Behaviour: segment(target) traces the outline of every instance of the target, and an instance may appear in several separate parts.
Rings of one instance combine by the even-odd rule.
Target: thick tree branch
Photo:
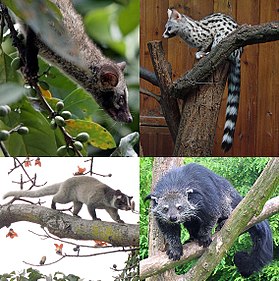
[[[3,226],[9,227],[12,223],[20,221],[26,221],[35,223],[47,228],[50,233],[60,238],[69,238],[79,240],[98,240],[107,242],[115,246],[139,246],[139,226],[130,224],[122,224],[111,222],[86,220],[68,215],[42,206],[22,204],[14,204],[12,205],[6,205],[0,206],[0,228],[5,227]]]
[[[241,26],[235,31],[225,38],[219,43],[217,47],[210,51],[210,53],[205,58],[200,60],[193,68],[191,71],[185,74],[180,78],[175,81],[172,85],[169,91],[170,95],[178,98],[185,99],[187,94],[191,93],[193,89],[199,86],[199,82],[205,81],[221,64],[223,64],[227,57],[235,50],[241,47],[248,45],[273,41],[279,40],[279,22],[272,22],[264,24],[252,26],[244,25]]]
[[[179,261],[173,261],[169,260],[165,252],[161,252],[156,255],[143,260],[140,263],[140,279],[142,280],[150,276],[159,274],[178,265],[183,264],[201,256],[206,250],[208,253],[211,248],[211,258],[214,254],[214,259],[212,259],[206,264],[213,263],[212,268],[215,268],[220,259],[216,258],[217,254],[212,250],[216,250],[217,241],[225,241],[222,246],[222,248],[226,247],[227,250],[231,245],[227,247],[227,240],[226,234],[233,242],[238,235],[251,227],[255,224],[260,222],[269,217],[279,212],[279,196],[271,199],[265,203],[262,211],[257,217],[253,217],[248,224],[249,216],[246,211],[245,215],[240,215],[237,213],[242,206],[248,204],[249,208],[252,214],[260,211],[262,205],[255,204],[256,196],[263,196],[267,198],[270,194],[270,190],[272,190],[279,185],[279,158],[274,158],[269,163],[264,173],[260,176],[247,196],[241,202],[230,217],[225,225],[220,232],[216,233],[213,237],[213,241],[209,248],[200,247],[196,242],[186,243],[183,248],[183,255]],[[209,276],[203,271],[199,277],[194,276],[192,280],[204,280],[201,276]],[[240,222],[244,227],[240,227],[232,226],[232,223],[238,224]],[[191,280],[189,276],[185,277],[185,274],[182,280]],[[178,276],[173,280],[179,280],[182,276]],[[205,271],[209,271],[209,267],[202,269]],[[264,194],[268,186],[269,190]],[[249,199],[252,202],[245,202]],[[231,235],[233,235],[234,239],[231,239]],[[207,263],[206,262],[203,258],[203,263]],[[233,229],[233,232],[227,229]],[[222,251],[224,255],[226,250]],[[219,247],[217,251],[221,251]],[[261,192],[256,191],[261,189]]]
[[[177,100],[169,94],[169,89],[172,82],[171,71],[171,67],[169,63],[165,59],[164,51],[163,50],[161,41],[154,41],[148,43],[148,47],[151,57],[154,69],[158,80],[161,93],[161,98],[160,102],[162,110],[164,116],[172,137],[173,141],[175,141],[178,132],[178,128],[180,121],[180,112]]]

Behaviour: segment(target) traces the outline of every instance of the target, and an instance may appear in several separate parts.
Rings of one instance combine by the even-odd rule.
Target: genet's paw
[[[207,247],[211,244],[212,240],[210,236],[208,234],[207,236],[203,236],[199,237],[198,242],[199,246]]]
[[[177,246],[176,247],[170,246],[169,246],[167,251],[166,252],[170,260],[171,259],[175,261],[176,260],[180,260],[180,256],[181,257],[183,253],[183,249],[181,244]]]

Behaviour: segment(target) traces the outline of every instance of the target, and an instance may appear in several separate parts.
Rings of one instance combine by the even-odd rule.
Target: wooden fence
[[[279,156],[279,41],[267,43],[246,46],[241,60],[241,95],[239,111],[233,147],[229,153],[224,154],[220,148],[225,120],[225,111],[227,95],[227,90],[225,91],[219,116],[216,131],[213,156]],[[174,6],[178,11],[196,19],[200,19],[211,13],[222,12],[232,15],[239,24],[249,24],[254,25],[267,22],[279,20],[279,0],[175,0],[141,0],[140,62],[141,66],[153,71],[147,46],[147,42],[154,40],[162,40],[167,60],[171,63],[174,80],[193,67],[196,49],[189,48],[180,38],[162,39],[165,24],[167,20],[167,9]],[[143,155],[163,156],[172,155],[173,145],[168,129],[160,111],[160,106],[154,98],[141,94],[141,111],[140,116],[141,142]],[[158,88],[141,79],[141,89],[159,94]]]

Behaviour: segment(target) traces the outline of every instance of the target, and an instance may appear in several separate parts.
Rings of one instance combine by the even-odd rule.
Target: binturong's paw
[[[169,246],[167,251],[166,252],[169,258],[170,259],[175,261],[176,260],[180,260],[181,257],[183,253],[183,249],[181,243],[180,245],[173,247],[175,246]]]
[[[198,242],[199,246],[203,246],[204,248],[207,247],[211,244],[212,240],[210,236],[208,234],[207,236],[203,236],[199,237]]]

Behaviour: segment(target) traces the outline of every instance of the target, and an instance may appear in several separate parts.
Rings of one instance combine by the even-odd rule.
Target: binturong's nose
[[[177,220],[177,216],[173,215],[171,215],[169,219],[170,219],[171,222],[176,222]]]

